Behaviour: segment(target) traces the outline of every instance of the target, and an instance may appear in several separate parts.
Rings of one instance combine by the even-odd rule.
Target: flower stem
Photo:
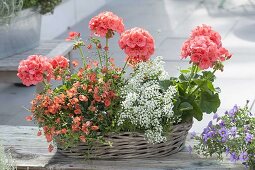
[[[189,96],[190,96],[196,92],[196,91],[204,85],[204,83],[203,83],[198,86],[197,87],[193,92],[188,95]],[[217,70],[215,68],[212,74],[213,75],[207,78],[206,77],[206,81],[212,78],[214,74]]]
[[[106,68],[108,68],[108,56],[109,42],[109,38],[106,37],[106,47],[105,45],[106,49],[105,50],[106,52],[105,55],[106,53],[105,58]]]
[[[97,51],[100,63],[102,69],[102,67],[103,67],[101,55],[99,49],[97,47]]]
[[[128,61],[130,57],[128,55],[128,57],[122,69],[121,74],[122,75],[127,65]]]
[[[79,46],[78,48],[81,56],[84,67],[87,65],[86,62],[84,54],[82,48]]]
[[[190,84],[192,79],[197,72],[197,65],[193,64],[192,65],[191,74],[190,75],[187,89],[186,90],[187,94],[189,94],[190,88]]]

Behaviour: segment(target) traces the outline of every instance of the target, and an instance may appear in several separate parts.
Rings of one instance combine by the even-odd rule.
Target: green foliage
[[[24,0],[23,3],[23,9],[32,8],[38,8],[41,14],[52,13],[53,13],[55,7],[63,1],[61,0]]]
[[[0,0],[0,19],[8,19],[10,17],[14,16],[16,12],[20,11],[22,9],[23,1],[21,0]]]
[[[213,82],[215,78],[214,73],[216,72],[207,71],[203,71],[199,69],[196,65],[192,65],[192,67],[188,69],[180,71],[180,76],[177,78],[171,78],[170,80],[164,81],[160,83],[165,90],[168,86],[173,85],[175,86],[178,92],[177,96],[174,110],[176,115],[181,115],[183,121],[191,120],[193,117],[200,121],[203,117],[203,113],[207,113],[209,114],[213,112],[215,113],[220,105],[220,101],[218,91],[219,93],[219,89],[214,87]]]

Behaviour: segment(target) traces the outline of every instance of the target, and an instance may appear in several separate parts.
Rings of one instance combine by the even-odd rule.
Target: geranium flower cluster
[[[23,84],[27,86],[34,85],[44,81],[44,80],[49,81],[52,79],[60,80],[62,79],[60,75],[64,75],[64,73],[69,66],[69,60],[62,56],[57,56],[53,58],[50,59],[44,56],[36,55],[30,55],[26,60],[22,60],[19,65],[18,69],[18,73],[17,76],[21,79]]]
[[[213,31],[211,27],[203,24],[202,26],[199,26],[194,29],[191,34],[190,38],[186,41],[184,43],[182,47],[181,57],[184,58],[190,57],[191,62],[199,66],[199,68],[203,70],[206,69],[211,68],[215,66],[217,62],[221,62],[227,60],[231,58],[231,54],[222,46],[221,37],[218,32]]]
[[[174,108],[173,100],[176,90],[174,86],[169,86],[167,90],[163,90],[160,85],[158,80],[165,80],[168,78],[168,74],[164,69],[163,64],[162,57],[157,57],[157,58],[148,62],[143,62],[138,64],[133,74],[128,80],[127,84],[121,89],[122,95],[124,98],[121,105],[122,107],[118,122],[119,125],[126,124],[127,122],[131,122],[132,129],[141,129],[145,131],[145,135],[147,139],[150,143],[158,143],[162,142],[166,140],[166,138],[163,134],[165,131],[164,126],[169,125],[174,122],[174,117],[173,106]]]
[[[90,30],[101,37],[106,37],[107,35],[110,39],[113,35],[114,30],[120,34],[124,31],[124,28],[123,19],[112,13],[107,11],[108,12],[103,12],[98,15],[94,17],[90,20],[89,25]],[[108,36],[107,34],[108,32]]]
[[[19,65],[18,69],[18,73],[17,76],[21,79],[23,84],[27,86],[34,85],[38,84],[38,83],[43,81],[45,79],[49,81],[52,77],[52,73],[53,69],[47,57],[35,55],[30,55],[26,60],[22,60]]]
[[[194,146],[198,153],[207,156],[211,156],[214,154],[218,155],[218,159],[222,159],[223,152],[229,157],[230,161],[234,162],[239,161],[246,166],[248,166],[252,169],[255,164],[255,155],[254,151],[255,147],[255,118],[253,114],[249,110],[247,104],[244,108],[240,108],[235,105],[231,110],[225,112],[225,116],[219,117],[216,113],[214,116],[213,121],[210,121],[208,125],[204,130],[201,135],[195,137],[195,139],[199,140],[199,144]]]
[[[133,28],[122,33],[120,38],[119,43],[120,48],[124,50],[124,52],[128,55],[127,59],[128,61],[131,65],[135,65],[140,62],[143,61],[148,61],[150,57],[154,52],[154,42],[153,38],[148,31],[145,30],[141,28],[136,28]]]

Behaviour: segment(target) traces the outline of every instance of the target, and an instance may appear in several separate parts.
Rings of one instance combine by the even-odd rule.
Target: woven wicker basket
[[[144,139],[144,135],[139,133],[133,133],[127,132],[119,134],[112,134],[105,137],[107,141],[111,141],[113,143],[112,147],[108,145],[100,144],[97,145],[91,149],[89,149],[89,146],[84,143],[81,143],[74,147],[66,149],[65,150],[58,147],[58,151],[62,154],[70,157],[79,158],[84,158],[85,153],[90,152],[89,159],[119,159],[138,158],[163,157],[179,152],[184,146],[185,140],[188,133],[191,127],[193,122],[187,122],[180,124],[174,125],[172,130],[168,137],[166,142],[157,144],[150,144]]]

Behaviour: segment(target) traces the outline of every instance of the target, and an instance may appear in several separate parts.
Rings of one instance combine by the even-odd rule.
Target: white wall
[[[101,7],[105,4],[107,0],[63,0],[63,1],[60,5],[55,8],[54,13],[53,15],[49,14],[45,15],[42,16],[41,31],[41,40],[48,40],[53,39],[62,33],[67,30],[68,27],[72,26],[95,11]]]

